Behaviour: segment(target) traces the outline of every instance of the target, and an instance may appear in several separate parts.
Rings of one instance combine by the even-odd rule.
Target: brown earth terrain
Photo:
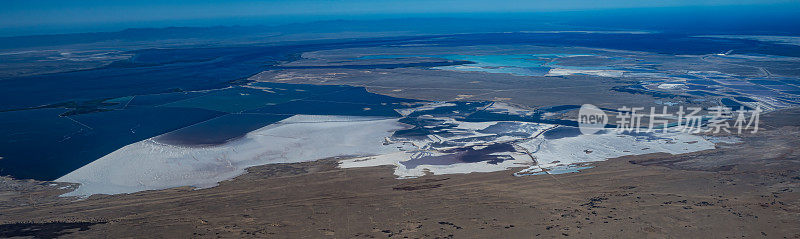
[[[497,238],[568,237],[587,238],[800,238],[800,154],[797,150],[800,143],[800,110],[785,110],[762,116],[762,128],[758,133],[741,135],[743,143],[720,146],[716,149],[681,155],[656,154],[619,158],[593,164],[594,168],[577,173],[515,177],[512,171],[450,175],[430,175],[415,179],[397,180],[389,166],[340,170],[333,159],[304,163],[267,165],[250,168],[248,173],[209,189],[178,188],[121,195],[97,195],[81,200],[56,196],[69,190],[65,184],[4,179],[0,196],[0,237],[124,238],[129,237],[167,238],[242,238]]]

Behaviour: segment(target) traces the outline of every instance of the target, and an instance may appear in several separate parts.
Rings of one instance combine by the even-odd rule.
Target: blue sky
[[[317,19],[351,17],[365,15],[382,15],[464,13],[531,12],[541,12],[606,9],[670,7],[764,5],[793,3],[798,5],[796,0],[709,0],[536,0],[498,1],[456,0],[433,1],[411,0],[284,0],[262,1],[235,0],[223,1],[197,0],[137,0],[32,0],[22,1],[13,0],[0,2],[0,31],[44,31],[48,29],[55,31],[73,28],[112,27],[138,27],[172,25],[202,25],[216,22],[236,24],[238,19],[275,19],[276,23],[291,21],[285,19]],[[225,19],[225,21],[214,21],[214,19]]]

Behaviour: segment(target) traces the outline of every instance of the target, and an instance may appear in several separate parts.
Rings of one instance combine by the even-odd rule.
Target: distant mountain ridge
[[[120,31],[0,37],[0,49],[8,49],[91,43],[107,41],[146,41],[176,39],[192,39],[221,40],[246,39],[269,42],[268,37],[292,35],[299,35],[298,39],[305,37],[315,37],[334,38],[351,36],[343,33],[371,33],[375,36],[386,36],[389,32],[398,35],[502,32],[537,31],[642,31],[676,33],[691,35],[725,34],[738,35],[771,35],[800,36],[800,10],[780,10],[780,6],[764,7],[757,9],[742,6],[734,7],[662,8],[526,13],[509,13],[455,14],[435,16],[377,16],[373,18],[328,20],[291,23],[279,25],[266,25],[259,23],[244,25],[197,27],[131,28]],[[329,34],[323,36],[314,34]]]

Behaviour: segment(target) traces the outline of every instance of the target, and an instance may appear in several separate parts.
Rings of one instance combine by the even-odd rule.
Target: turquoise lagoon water
[[[558,54],[514,54],[512,55],[373,55],[361,57],[358,59],[386,59],[397,58],[420,57],[429,57],[453,60],[469,61],[475,63],[469,64],[448,66],[432,67],[435,69],[478,72],[497,73],[502,73],[526,76],[543,76],[551,69],[546,65],[548,58],[558,57]]]
[[[594,67],[562,66],[557,64],[557,59],[562,57],[579,56],[575,54],[510,54],[506,55],[370,55],[360,57],[356,59],[387,59],[402,58],[421,57],[440,58],[449,60],[466,61],[474,62],[470,64],[431,67],[435,69],[471,72],[503,73],[522,76],[544,76],[553,68],[561,68],[581,70],[608,70],[608,67]]]

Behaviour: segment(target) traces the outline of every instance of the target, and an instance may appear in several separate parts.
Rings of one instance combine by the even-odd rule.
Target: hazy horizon
[[[790,30],[798,23],[792,23],[800,11],[800,3],[792,1],[706,1],[702,2],[676,1],[642,2],[621,0],[604,2],[600,4],[588,1],[578,0],[557,3],[549,1],[500,3],[485,4],[479,1],[461,1],[456,5],[450,1],[425,4],[418,2],[387,1],[378,3],[354,0],[338,1],[333,5],[320,1],[269,1],[265,2],[237,1],[220,4],[209,1],[136,1],[116,1],[112,2],[96,1],[66,2],[44,0],[26,2],[10,3],[0,11],[0,37],[14,36],[117,31],[132,28],[186,27],[278,25],[333,20],[369,20],[411,18],[493,18],[514,17],[522,19],[540,16],[555,16],[553,21],[570,24],[597,24],[610,21],[626,21],[632,19],[661,22],[676,20],[723,22],[728,23],[739,21],[745,24],[769,16],[770,21],[756,23],[768,27],[772,25],[790,25],[782,28]],[[630,29],[643,29],[634,23]],[[782,22],[773,20],[782,18],[791,20]],[[611,24],[605,28],[621,27]]]

